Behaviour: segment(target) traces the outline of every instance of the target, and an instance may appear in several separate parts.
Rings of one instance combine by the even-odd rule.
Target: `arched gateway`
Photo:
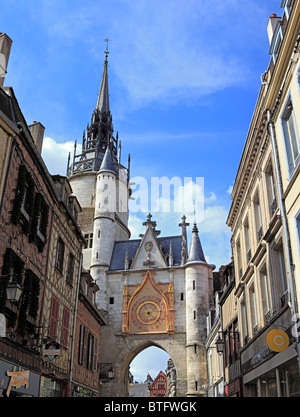
[[[118,137],[113,136],[112,118],[109,108],[107,65],[108,50],[106,50],[104,69],[96,107],[93,113],[91,121],[83,135],[82,150],[78,154],[76,145],[71,166],[68,162],[68,175],[74,195],[78,198],[82,209],[78,221],[87,242],[83,255],[83,268],[88,271],[97,283],[100,289],[97,294],[97,305],[102,310],[107,322],[101,333],[101,345],[102,395],[115,397],[128,395],[128,369],[133,358],[144,349],[150,346],[157,346],[165,350],[173,360],[176,368],[176,396],[205,396],[206,374],[205,341],[206,318],[213,302],[213,266],[206,262],[200,241],[197,226],[193,227],[191,244],[188,250],[186,229],[189,225],[184,215],[180,224],[181,232],[178,236],[161,237],[150,214],[143,224],[145,228],[140,239],[130,241],[130,232],[128,228],[129,166],[125,168],[120,161],[121,148]],[[110,379],[105,376],[112,367],[114,371],[114,378]]]

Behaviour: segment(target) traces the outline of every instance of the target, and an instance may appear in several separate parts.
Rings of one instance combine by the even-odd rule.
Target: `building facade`
[[[83,271],[81,277],[76,318],[75,343],[72,365],[72,396],[79,397],[98,397],[100,393],[99,388],[99,384],[104,384],[109,377],[106,371],[110,369],[109,367],[101,368],[99,366],[101,354],[100,349],[101,327],[106,324],[105,320],[101,315],[95,303],[96,297],[96,293],[99,289],[92,278],[89,273]]]
[[[4,153],[4,163],[2,167],[2,180],[0,236],[0,312],[2,332],[0,340],[1,396],[39,396],[41,342],[40,329],[40,314],[45,285],[47,278],[47,258],[50,236],[49,220],[53,217],[53,208],[54,192],[50,185],[51,179],[37,150],[32,134],[23,117],[12,88],[0,88],[0,146]],[[19,378],[24,378],[24,385],[12,384]]]
[[[40,324],[43,347],[41,362],[41,373],[40,396],[71,396],[71,376],[73,364],[75,329],[82,261],[82,250],[85,240],[77,224],[78,214],[81,210],[77,200],[72,194],[72,190],[66,177],[57,175],[52,177],[53,187],[55,191],[55,197],[53,217],[50,224],[51,231],[49,245],[46,282],[44,290]]]
[[[85,240],[77,224],[77,216],[81,209],[76,198],[72,195],[72,190],[66,177],[51,176],[41,157],[44,132],[44,125],[36,122],[28,126],[11,87],[0,87],[0,156],[1,160],[0,211],[0,305],[1,333],[0,342],[1,396],[71,396],[70,388],[72,371],[76,310],[82,261],[82,250]],[[6,68],[10,51],[8,47],[12,43],[6,35],[0,34],[0,49],[5,55]]]
[[[235,271],[235,294],[237,306],[237,318],[240,341],[240,361],[244,396],[299,396],[298,338],[295,329],[295,316],[298,312],[296,271],[299,260],[299,243],[297,239],[297,216],[299,205],[297,182],[297,156],[296,144],[299,149],[299,130],[296,130],[296,109],[299,102],[299,90],[297,86],[297,72],[299,37],[299,1],[282,1],[283,17],[279,18],[275,15],[271,15],[268,25],[271,58],[269,66],[262,78],[262,83],[246,140],[232,193],[232,203],[227,221],[232,231],[232,243]],[[291,149],[296,151],[292,157]]]
[[[165,374],[161,371],[160,371],[156,378],[154,380],[150,387],[149,392],[150,390],[150,397],[166,397],[167,395],[167,378]]]

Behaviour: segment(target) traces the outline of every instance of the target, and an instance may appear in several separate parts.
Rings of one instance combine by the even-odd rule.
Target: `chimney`
[[[28,128],[35,143],[38,151],[41,155],[42,149],[44,134],[45,127],[39,122],[34,121],[33,124],[29,125]]]
[[[267,31],[269,39],[270,46],[272,41],[273,36],[277,23],[281,21],[281,17],[277,17],[277,16],[274,12],[270,17],[267,26]]]
[[[9,58],[11,49],[12,41],[4,32],[4,34],[0,32],[0,87],[2,87],[4,83]]]

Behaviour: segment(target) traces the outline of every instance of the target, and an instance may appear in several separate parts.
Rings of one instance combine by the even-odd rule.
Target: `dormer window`
[[[282,32],[281,23],[282,22],[278,21],[277,22],[274,33],[273,35],[269,53],[272,55],[273,61],[275,65],[277,59],[281,44],[283,36]]]
[[[289,19],[290,14],[292,6],[292,0],[282,0],[281,7],[282,8],[284,8],[285,16],[286,14],[287,19]]]

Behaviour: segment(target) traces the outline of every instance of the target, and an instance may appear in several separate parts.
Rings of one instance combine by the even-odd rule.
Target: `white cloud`
[[[252,40],[259,36],[254,29],[262,24],[262,8],[256,0],[247,0],[247,8],[242,2],[234,0],[216,0],[212,3],[207,0],[197,0],[164,2],[160,0],[121,0],[104,3],[94,2],[88,0],[84,2],[74,1],[71,8],[63,2],[56,0],[39,2],[38,8],[36,1],[22,1],[21,4],[44,30],[48,38],[47,53],[51,53],[51,58],[59,62],[62,58],[62,54],[57,52],[57,48],[62,48],[64,57],[69,55],[72,46],[77,43],[83,45],[93,59],[103,62],[103,56],[99,51],[99,44],[104,47],[103,40],[107,35],[112,39],[111,50],[113,57],[110,61],[110,70],[117,75],[128,94],[127,101],[123,106],[136,108],[158,101],[169,104],[175,103],[181,99],[191,101],[208,94],[214,93],[230,86],[236,86],[248,79],[251,70],[246,55],[252,46],[249,42],[249,36]]]
[[[231,233],[230,229],[226,224],[228,213],[226,207],[219,204],[215,204],[217,197],[214,192],[210,192],[204,200],[204,205],[199,211],[199,205],[196,206],[196,217],[194,214],[194,206],[193,201],[195,189],[200,196],[202,191],[200,186],[193,181],[189,181],[183,186],[179,187],[184,196],[184,211],[180,212],[175,212],[172,208],[172,201],[170,205],[171,210],[167,212],[160,211],[152,212],[149,204],[148,210],[143,205],[144,211],[130,213],[129,218],[129,228],[132,233],[132,239],[139,239],[139,234],[144,233],[144,228],[142,224],[146,219],[148,212],[151,212],[153,221],[157,222],[157,230],[161,230],[161,236],[173,236],[181,234],[181,228],[178,226],[181,221],[182,214],[185,214],[190,225],[188,228],[188,241],[191,241],[193,222],[196,221],[199,231],[200,238],[206,258],[207,262],[214,264],[218,267],[229,262],[231,257],[231,250],[230,241]],[[158,200],[161,209],[163,203],[169,203],[168,199],[161,196]]]
[[[60,143],[54,139],[50,137],[45,137],[43,143],[42,152],[42,156],[47,167],[51,175],[56,175],[54,174],[66,175],[67,163],[69,152],[73,153],[74,147],[74,143],[69,141]]]
[[[229,193],[227,194],[231,195],[233,189],[233,185],[230,185],[227,190],[226,193]]]

